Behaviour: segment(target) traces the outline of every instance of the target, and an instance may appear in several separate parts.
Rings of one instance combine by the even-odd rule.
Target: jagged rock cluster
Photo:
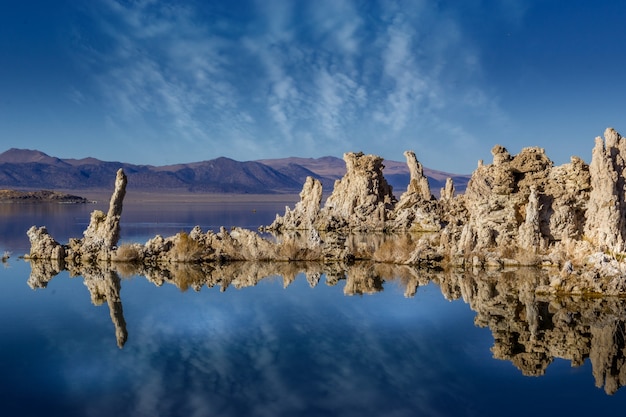
[[[598,251],[618,254],[624,252],[626,239],[626,183],[625,179],[626,141],[612,129],[606,129],[605,139],[597,138],[590,166],[578,157],[572,157],[570,163],[555,167],[542,148],[530,147],[513,156],[499,144],[492,149],[493,163],[486,165],[480,162],[469,182],[464,195],[454,195],[454,184],[448,180],[437,201],[432,195],[422,169],[413,152],[405,152],[411,176],[410,184],[399,201],[395,200],[384,180],[380,158],[372,155],[345,154],[348,172],[337,185],[323,207],[317,206],[322,188],[310,178],[301,194],[302,201],[292,211],[287,209],[285,216],[279,217],[266,229],[279,232],[313,228],[318,232],[340,230],[344,233],[365,230],[425,232],[438,232],[438,237],[427,244],[451,264],[470,264],[491,267],[501,267],[509,265],[547,265],[562,266],[568,259],[579,265],[586,263],[586,256]],[[308,194],[314,188],[315,195]]]
[[[440,217],[426,177],[423,172],[423,168],[412,151],[406,151],[405,155],[410,173],[410,182],[406,191],[398,201],[392,193],[392,188],[387,182],[383,174],[383,159],[377,156],[360,153],[345,153],[344,158],[347,169],[346,175],[340,180],[336,181],[333,191],[321,208],[322,184],[312,177],[308,178],[300,195],[301,200],[292,211],[287,207],[284,217],[278,216],[272,225],[268,226],[267,230],[279,231],[315,229],[320,232],[343,231],[439,231],[441,227]],[[449,189],[447,196],[454,192]]]
[[[541,148],[530,147],[513,156],[499,144],[492,149],[493,163],[485,165],[481,161],[469,181],[465,194],[455,196],[453,183],[449,179],[437,200],[432,194],[422,167],[412,151],[405,152],[411,182],[398,201],[383,174],[383,159],[377,156],[351,152],[344,155],[347,171],[322,206],[323,190],[320,182],[311,177],[306,180],[297,205],[264,229],[275,234],[275,239],[266,239],[256,232],[239,228],[205,233],[197,227],[190,232],[168,237],[157,236],[146,243],[116,246],[119,235],[119,222],[127,178],[121,170],[117,174],[116,185],[107,215],[96,210],[82,239],[72,239],[68,245],[61,245],[49,236],[44,228],[32,228],[27,232],[31,242],[30,257],[56,259],[72,263],[91,262],[96,260],[153,263],[314,260],[328,262],[364,260],[423,266],[478,268],[503,268],[513,266],[551,266],[553,278],[543,292],[596,292],[623,293],[626,280],[622,260],[626,239],[626,142],[616,131],[607,128],[604,139],[597,137],[590,166],[575,156],[566,164],[556,167]]]

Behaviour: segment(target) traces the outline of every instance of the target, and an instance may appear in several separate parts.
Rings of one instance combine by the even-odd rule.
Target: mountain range
[[[299,193],[308,175],[321,181],[325,192],[332,191],[334,182],[345,174],[346,168],[343,160],[336,157],[268,159],[242,162],[223,157],[205,161],[164,166],[136,165],[127,163],[102,161],[94,158],[74,159],[63,159],[48,155],[40,151],[12,148],[0,154],[0,188],[19,189],[106,190],[112,188],[117,169],[123,168],[128,177],[128,189],[157,192],[174,191],[212,193],[257,194]],[[385,160],[384,176],[394,188],[397,198],[405,190],[410,178],[406,163]],[[469,175],[452,174],[424,168],[433,192],[437,193],[445,183],[447,177],[452,177],[458,191],[463,192],[469,179]]]

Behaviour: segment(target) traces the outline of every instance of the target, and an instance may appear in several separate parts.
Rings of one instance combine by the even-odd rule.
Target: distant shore
[[[8,189],[0,189],[0,203],[53,203],[76,204],[84,204],[90,202],[87,198],[72,194],[56,191],[47,190],[27,191]]]
[[[292,204],[300,200],[299,195],[295,193],[289,194],[252,194],[220,193],[190,192],[177,190],[161,191],[150,191],[134,190],[130,187],[126,190],[125,203],[236,203],[261,202],[274,203],[278,203],[282,202]],[[65,193],[74,193],[83,196],[89,200],[108,204],[111,194],[111,190],[75,189],[70,190],[58,190],[58,192]]]

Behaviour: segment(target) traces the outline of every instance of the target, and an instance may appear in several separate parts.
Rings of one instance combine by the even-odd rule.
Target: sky
[[[165,1],[155,0],[0,0],[0,152],[12,148],[36,149],[60,158],[94,158],[139,164],[162,165],[208,160],[223,156],[242,161],[270,158],[338,156],[359,151],[402,162],[404,150],[413,150],[424,166],[453,173],[472,173],[480,159],[490,164],[492,147],[500,143],[513,154],[528,146],[541,146],[556,164],[567,163],[573,154],[589,162],[595,138],[611,126],[626,136],[626,2],[619,0],[378,0],[214,0]]]

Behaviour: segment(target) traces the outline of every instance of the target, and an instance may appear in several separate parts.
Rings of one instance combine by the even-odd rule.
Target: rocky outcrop
[[[98,252],[111,249],[116,245],[120,234],[120,221],[126,189],[127,181],[127,177],[121,168],[116,173],[115,188],[110,201],[108,213],[106,214],[98,210],[92,212],[89,226],[84,233],[84,238],[82,239],[80,252],[87,253]]]
[[[492,151],[494,158],[492,165],[480,165],[473,174],[464,197],[464,205],[468,213],[468,221],[464,226],[456,248],[453,241],[449,249],[461,253],[497,251],[504,256],[517,256],[520,249],[525,256],[529,250],[539,253],[544,253],[558,242],[582,239],[585,220],[585,210],[590,188],[590,176],[588,166],[578,158],[574,157],[571,163],[555,167],[542,148],[524,148],[517,156],[512,156],[502,146],[496,146]]]
[[[419,163],[414,152],[412,151],[406,151],[404,155],[406,159],[410,175],[410,181],[405,194],[401,198],[401,202],[405,196],[409,196],[414,194],[419,196],[424,200],[429,200],[433,199],[427,178],[424,174],[423,166]]]
[[[385,230],[394,231],[435,232],[441,231],[442,225],[440,210],[440,206],[431,193],[427,178],[424,174],[423,167],[417,160],[414,151],[408,151],[404,153],[410,173],[410,181],[405,192],[401,196],[399,201],[391,212],[387,216],[389,220],[385,226]]]
[[[414,151],[406,151],[405,155],[410,174],[410,183],[398,202],[392,192],[392,187],[384,179],[382,157],[360,153],[345,153],[344,158],[347,169],[345,176],[336,182],[332,193],[325,202],[324,207],[320,209],[322,193],[321,182],[308,177],[300,194],[301,200],[292,211],[287,207],[284,216],[277,216],[276,220],[264,229],[274,231],[313,229],[320,231],[338,231],[343,233],[353,231],[441,231],[439,207],[431,193],[429,185],[422,166],[417,160]],[[455,192],[450,181],[447,195],[452,196]]]
[[[49,190],[31,191],[24,191],[9,189],[0,190],[0,202],[5,203],[51,203],[74,204],[84,204],[89,202],[86,198],[78,196]]]
[[[514,156],[498,144],[492,149],[493,163],[479,163],[463,195],[455,195],[453,182],[448,180],[439,200],[433,197],[422,167],[412,150],[405,153],[412,180],[398,201],[383,174],[383,159],[377,156],[351,152],[344,155],[347,169],[322,207],[323,190],[320,182],[312,178],[306,180],[297,205],[264,229],[275,234],[274,239],[266,239],[254,231],[238,228],[206,233],[199,229],[169,237],[158,236],[144,244],[131,244],[116,248],[126,180],[120,169],[107,215],[96,210],[82,239],[72,239],[68,245],[61,245],[49,236],[44,228],[28,230],[31,241],[30,258],[60,259],[70,263],[102,261],[157,263],[192,263],[244,261],[298,261],[349,262],[360,260],[431,267],[496,268],[538,266],[553,268],[550,284],[536,290],[545,293],[582,293],[589,292],[626,293],[626,267],[623,262],[626,237],[626,143],[616,131],[607,129],[604,140],[597,138],[590,166],[576,156],[568,163],[555,167],[542,148],[527,147]],[[365,233],[368,243],[359,242],[354,236]]]

